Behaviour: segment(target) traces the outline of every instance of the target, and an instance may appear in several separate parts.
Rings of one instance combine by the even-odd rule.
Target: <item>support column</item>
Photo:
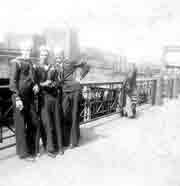
[[[155,101],[155,104],[158,105],[162,105],[163,103],[163,74],[161,73],[157,79],[156,88],[156,94],[155,99],[156,97]]]
[[[178,96],[178,80],[176,75],[173,82],[173,98],[177,98]]]
[[[155,105],[156,103],[156,98],[157,84],[157,80],[153,80],[152,91],[152,103],[150,104]]]

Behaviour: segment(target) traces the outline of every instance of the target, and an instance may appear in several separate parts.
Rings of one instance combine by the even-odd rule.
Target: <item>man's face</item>
[[[56,58],[56,62],[59,63],[63,63],[64,59],[64,55],[56,55],[55,58]]]
[[[62,62],[60,57],[56,56],[56,61],[57,63],[61,63]]]
[[[40,64],[46,64],[47,63],[48,55],[49,55],[48,52],[49,51],[43,50],[41,51],[40,52]]]

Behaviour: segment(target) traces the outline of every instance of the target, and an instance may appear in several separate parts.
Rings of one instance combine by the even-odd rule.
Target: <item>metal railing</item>
[[[81,106],[81,123],[85,123],[94,120],[108,115],[114,113],[118,112],[118,105],[119,101],[118,97],[120,92],[121,92],[122,82],[107,82],[103,83],[90,83],[82,84],[82,94],[83,96]],[[148,104],[153,104],[154,99],[155,95],[155,90],[156,79],[142,79],[137,81],[137,105]]]
[[[171,98],[177,97],[177,96],[180,92],[180,78],[178,77],[174,78],[164,78],[162,84],[162,97],[164,98],[168,98],[173,99]]]
[[[6,83],[8,82],[6,81],[2,82],[1,80],[0,93],[0,128],[0,144],[1,144],[5,141],[3,140],[7,140],[11,138],[14,138],[15,134],[15,130],[13,128],[13,113],[11,97],[11,93]],[[14,141],[13,143],[9,143],[5,145],[0,147],[0,151],[1,150],[11,147],[15,145]]]
[[[81,112],[80,113],[80,118],[81,124],[84,124],[100,118],[105,117],[112,114],[118,113],[119,103],[119,95],[122,90],[122,82],[104,82],[102,83],[85,83],[81,84],[82,88],[82,97],[80,107]],[[137,79],[137,107],[144,104],[148,104],[152,105],[156,104],[157,99],[160,89],[159,87],[162,86],[162,92],[160,97],[167,97],[169,98],[174,97],[175,93],[180,93],[180,79],[178,78],[175,79],[171,78],[162,80],[162,84],[159,84],[158,78],[153,78],[149,79]],[[12,105],[3,114],[0,118],[0,143],[2,144],[4,140],[14,137],[14,131],[9,124],[13,124],[12,117]],[[4,127],[10,129],[11,133],[9,136],[3,136]],[[16,145],[14,143],[6,146],[0,147],[0,150]],[[6,86],[1,88],[7,88]],[[3,123],[6,125],[1,125]]]
[[[80,116],[81,124],[107,116],[118,112],[118,100],[119,94],[121,90],[122,84],[122,82],[105,82],[101,83],[83,83],[82,86],[82,92],[81,107],[80,105],[81,112]],[[8,105],[9,105],[2,114],[0,118],[0,142],[1,144],[6,140],[13,137],[15,132],[12,126],[13,121],[12,118],[12,105],[10,104],[11,100],[7,98],[7,100],[3,100],[3,105]],[[152,103],[153,95],[153,89],[155,80],[151,79],[146,79],[142,80],[138,80],[137,83],[137,89],[138,105],[146,104],[150,104]],[[2,150],[10,147],[15,145],[15,143],[12,143],[5,146],[0,147],[0,150]],[[10,129],[10,132],[8,136],[4,136],[4,129],[6,128]],[[1,89],[7,89],[7,87],[8,86],[2,85]],[[5,104],[5,102],[4,101],[8,102]]]
[[[106,82],[102,83],[90,83],[82,84],[82,95],[81,112],[80,117],[81,115],[81,121],[82,123],[90,121],[112,113],[117,111],[116,110],[118,101],[118,92],[122,85],[122,82]]]
[[[137,103],[138,105],[147,104],[152,104],[152,105],[154,104],[155,94],[156,82],[157,80],[153,78],[149,78],[151,79],[141,79],[137,80]]]

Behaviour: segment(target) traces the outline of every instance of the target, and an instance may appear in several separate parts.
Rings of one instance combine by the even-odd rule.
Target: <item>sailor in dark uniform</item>
[[[38,84],[40,97],[40,101],[41,119],[44,129],[46,137],[46,150],[49,156],[54,157],[59,153],[59,154],[63,154],[62,135],[61,117],[58,99],[58,92],[59,80],[58,73],[55,67],[55,65],[49,63],[52,63],[52,61],[48,61],[49,57],[49,53],[48,49],[44,48],[41,48],[40,53],[40,62],[36,69],[36,77],[38,80]]]
[[[64,55],[64,51],[60,51],[59,62],[60,63],[62,68],[61,72],[62,88],[62,97],[63,117],[63,128],[64,126],[63,135],[63,144],[64,146],[68,146],[71,148],[78,146],[79,141],[80,137],[80,105],[82,96],[81,93],[81,87],[80,82],[79,80],[83,78],[89,71],[90,67],[85,63],[84,62],[80,63],[76,61],[71,61],[67,59],[65,59]],[[80,78],[75,77],[75,72],[76,74],[77,69],[81,69]]]
[[[16,139],[16,151],[17,155],[21,158],[27,158],[33,161],[36,155],[35,146],[35,142],[39,121],[35,110],[34,99],[34,94],[33,90],[34,82],[34,76],[33,69],[34,67],[31,60],[30,61],[29,56],[30,52],[28,50],[24,51],[22,56],[15,59],[11,61],[11,69],[10,86],[10,90],[13,92],[12,99],[14,107],[14,119]]]

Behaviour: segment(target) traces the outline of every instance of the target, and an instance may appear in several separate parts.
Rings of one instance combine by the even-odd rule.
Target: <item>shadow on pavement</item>
[[[100,139],[106,138],[109,137],[101,134],[96,133],[95,129],[94,128],[94,127],[90,128],[81,128],[81,136],[79,146],[81,146],[89,144],[94,142]]]

